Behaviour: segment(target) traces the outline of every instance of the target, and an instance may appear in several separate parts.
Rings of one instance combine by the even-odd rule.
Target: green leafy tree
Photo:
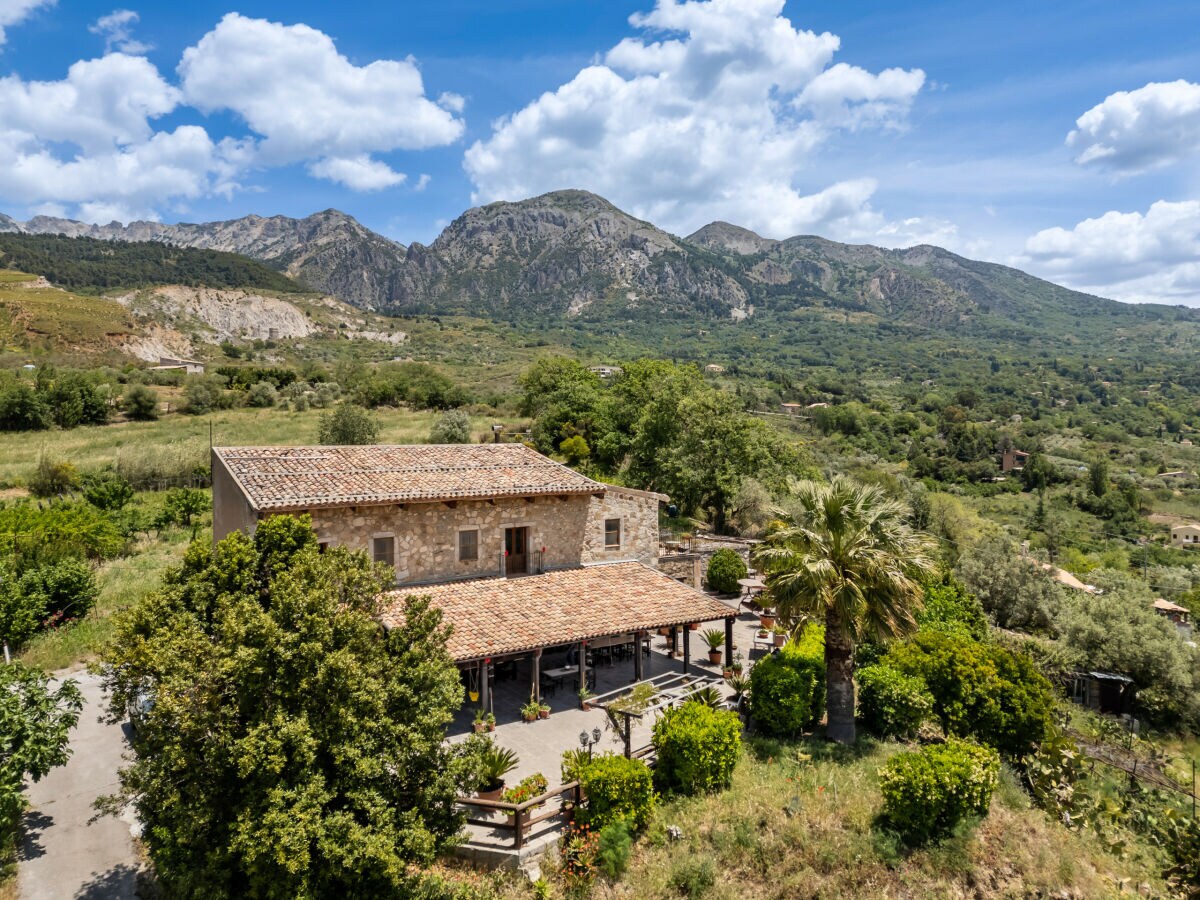
[[[1024,556],[1016,545],[1003,537],[982,541],[964,554],[955,568],[955,573],[967,591],[977,597],[985,610],[998,625],[1005,628],[1044,631],[1049,628],[1054,611],[1063,602],[1063,591],[1037,560]]]
[[[127,390],[123,399],[123,405],[127,415],[131,419],[137,421],[152,421],[157,419],[159,414],[159,402],[157,393],[147,386],[140,384],[133,384]]]
[[[0,845],[12,846],[26,802],[22,790],[26,778],[37,782],[52,769],[65,763],[69,756],[69,733],[77,722],[82,706],[82,699],[75,681],[65,680],[54,687],[46,674],[19,664],[0,665]]]
[[[278,516],[260,523],[252,539],[236,532],[213,547],[195,543],[162,587],[119,617],[105,672],[113,718],[120,719],[130,704],[151,700],[133,739],[135,762],[121,773],[122,792],[111,805],[132,801],[144,826],[143,840],[169,895],[200,898],[408,897],[411,865],[426,866],[449,845],[463,821],[453,802],[461,785],[476,777],[477,764],[443,743],[447,725],[462,699],[461,683],[446,649],[448,630],[425,597],[403,599],[397,626],[386,632],[379,626],[381,596],[391,583],[365,555],[337,548],[319,554],[308,517]]]
[[[472,442],[471,423],[469,415],[461,410],[454,409],[446,411],[441,414],[431,429],[429,440],[431,444],[468,444]]]
[[[87,473],[81,479],[81,490],[85,499],[100,510],[115,511],[122,509],[133,499],[134,491],[128,480],[118,473],[110,469]]]
[[[566,459],[567,463],[572,466],[578,466],[586,462],[591,455],[591,450],[585,438],[580,435],[574,435],[562,441],[559,446],[559,450]]]
[[[929,539],[904,523],[908,512],[902,504],[888,498],[880,488],[839,476],[828,484],[805,482],[797,487],[794,511],[784,516],[781,527],[770,533],[755,555],[766,576],[767,594],[783,622],[793,627],[812,620],[825,624],[825,652],[829,738],[849,744],[855,740],[855,692],[852,674],[854,645],[863,638],[884,639],[913,631],[923,592],[920,581],[932,574]]]
[[[168,492],[158,521],[160,526],[175,524],[190,527],[195,519],[212,506],[209,491],[190,488],[177,488]]]
[[[1109,468],[1107,459],[1098,455],[1091,459],[1088,465],[1088,484],[1090,493],[1097,498],[1103,498],[1109,490]]]
[[[377,443],[379,434],[378,425],[373,416],[366,410],[348,401],[342,401],[332,411],[321,416],[319,422],[318,442],[324,445],[364,445]]]

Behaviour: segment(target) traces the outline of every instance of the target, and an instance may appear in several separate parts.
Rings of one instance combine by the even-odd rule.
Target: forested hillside
[[[177,247],[162,243],[107,241],[84,237],[72,238],[54,234],[37,235],[0,232],[0,267],[38,274],[57,286],[79,292],[94,293],[167,284],[221,288],[251,288],[293,293],[305,290],[299,283],[259,262],[233,253]]]

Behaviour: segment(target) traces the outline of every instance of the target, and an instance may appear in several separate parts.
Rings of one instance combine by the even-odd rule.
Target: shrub
[[[107,559],[117,555],[125,548],[125,540],[111,519],[88,503],[55,503],[42,510],[33,503],[23,502],[0,508],[0,543],[13,548],[23,567],[68,556],[83,556],[93,559]]]
[[[669,875],[669,883],[683,896],[689,898],[698,898],[703,896],[716,884],[716,867],[711,857],[705,855],[699,856],[689,855],[676,864]]]
[[[99,594],[92,568],[84,561],[74,557],[67,557],[52,563],[47,563],[25,571],[20,578],[16,588],[17,592],[28,597],[38,597],[44,615],[51,617],[59,615],[74,618],[84,615],[92,608]]]
[[[563,440],[559,446],[559,450],[566,459],[569,465],[576,466],[586,461],[591,456],[591,450],[585,438],[579,435],[574,435]]]
[[[171,524],[178,524],[186,527],[191,525],[194,519],[212,506],[208,491],[188,488],[178,488],[167,492],[164,506],[158,520],[159,527]]]
[[[472,442],[470,417],[464,411],[453,409],[442,413],[432,427],[429,440],[433,444],[467,444]]]
[[[647,822],[655,803],[652,774],[644,762],[612,754],[605,754],[595,758],[578,772],[581,786],[587,798],[587,807],[582,811],[581,820],[592,825],[593,829],[600,830],[615,822],[624,822],[634,831],[641,830]]]
[[[746,564],[740,555],[734,550],[723,548],[715,552],[711,558],[707,569],[706,580],[710,588],[721,593],[736,593],[741,589],[737,581],[747,577],[748,572]]]
[[[626,870],[630,861],[633,840],[629,825],[623,821],[614,821],[600,830],[596,860],[598,866],[611,880],[617,880]]]
[[[70,462],[53,460],[43,452],[39,457],[36,469],[29,479],[27,486],[33,496],[43,498],[58,496],[69,492],[79,486],[79,477],[76,468]]]
[[[183,409],[190,414],[201,415],[220,409],[227,408],[231,405],[232,399],[226,392],[224,379],[218,376],[201,376],[189,379],[185,392],[185,401]]]
[[[653,744],[657,752],[656,780],[661,790],[686,794],[706,792],[729,786],[741,750],[741,724],[737,713],[717,710],[699,703],[687,702],[679,707],[666,711],[653,726]]]
[[[775,653],[762,659],[751,669],[751,711],[756,727],[768,734],[780,736],[796,735],[820,719],[824,712],[825,694],[825,667],[823,661],[799,654]]]
[[[274,385],[267,381],[259,381],[248,388],[246,399],[246,406],[260,408],[269,408],[274,407],[278,399],[277,391]]]
[[[51,423],[51,416],[46,404],[32,387],[22,382],[11,386],[0,394],[0,430],[11,431],[40,430],[48,428]]]
[[[922,630],[939,631],[966,636],[979,641],[987,639],[988,623],[982,603],[955,581],[949,583],[935,583],[925,585],[923,609],[916,615],[917,624]]]
[[[1051,720],[1053,693],[1050,683],[1038,671],[1030,658],[993,645],[983,644],[961,636],[929,632],[919,632],[906,642],[893,646],[884,658],[884,663],[906,674],[923,678],[933,698],[933,710],[946,734],[962,737],[971,736],[1015,758],[1025,755],[1042,739]]]
[[[134,492],[132,487],[124,477],[112,470],[102,470],[85,474],[80,482],[83,495],[88,502],[99,509],[107,511],[117,511],[126,506],[133,498]]]
[[[932,713],[933,699],[923,681],[918,677],[904,674],[886,665],[874,665],[857,670],[856,677],[858,688],[858,715],[865,728],[880,737],[912,738],[920,726]]]
[[[322,415],[319,422],[319,443],[325,445],[363,445],[375,443],[378,439],[378,426],[375,420],[365,409],[347,401],[343,401],[336,406],[332,412]]]
[[[958,823],[969,817],[986,815],[998,780],[999,758],[995,750],[968,742],[951,739],[944,744],[927,746],[917,751],[896,754],[879,772],[884,817],[909,845],[918,845],[950,833]]]
[[[36,632],[45,616],[45,598],[41,595],[25,593],[19,589],[8,566],[0,559],[0,639],[13,647],[20,646]]]

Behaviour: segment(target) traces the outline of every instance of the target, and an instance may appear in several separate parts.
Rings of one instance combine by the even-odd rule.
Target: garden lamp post
[[[596,727],[592,731],[590,736],[586,731],[580,731],[579,738],[581,748],[587,749],[589,756],[589,762],[592,758],[594,745],[600,742],[602,734],[600,728]]]

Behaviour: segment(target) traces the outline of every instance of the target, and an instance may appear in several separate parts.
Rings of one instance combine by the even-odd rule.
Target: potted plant
[[[788,631],[781,626],[777,626],[773,629],[774,641],[775,647],[780,648],[784,646],[788,637]]]
[[[549,719],[551,712],[551,707],[546,704],[539,704],[538,709],[538,717],[542,719]]]
[[[721,648],[725,642],[725,635],[723,631],[719,629],[712,629],[702,633],[702,638],[709,648],[708,656],[710,664],[717,665],[721,664],[722,653]]]
[[[548,788],[548,780],[540,773],[536,773],[523,779],[515,786],[504,791],[499,798],[504,802],[518,805],[545,794]],[[510,811],[507,813],[510,825],[515,821],[515,813]],[[529,808],[536,809],[544,806],[544,801]]]
[[[517,755],[511,750],[498,746],[493,741],[487,740],[488,745],[480,754],[477,772],[480,786],[477,793],[480,799],[498,800],[504,788],[504,776],[513,770],[520,763]]]
[[[742,675],[744,668],[744,659],[743,655],[740,651],[735,654],[733,661],[729,667],[733,675]]]
[[[760,611],[759,617],[761,628],[769,630],[775,626],[775,615],[773,609],[765,608]]]
[[[688,628],[693,631],[698,630],[700,626],[700,622],[692,622],[694,623],[689,623]]]
[[[485,717],[486,729],[489,732],[495,732],[496,728],[496,720],[494,714],[490,712],[488,712]]]
[[[589,687],[585,686],[578,691],[581,708],[585,711],[591,710],[593,706],[590,699],[595,696],[593,691]]]
[[[744,707],[747,695],[750,685],[750,678],[740,674],[735,674],[729,679],[728,683],[733,692],[734,708],[740,712]]]
[[[522,706],[521,711],[522,717],[525,722],[534,722],[539,716],[541,708],[541,704],[531,695],[529,701]]]
[[[487,729],[487,715],[483,709],[479,708],[475,712],[473,720],[473,729],[476,734],[483,734]]]

